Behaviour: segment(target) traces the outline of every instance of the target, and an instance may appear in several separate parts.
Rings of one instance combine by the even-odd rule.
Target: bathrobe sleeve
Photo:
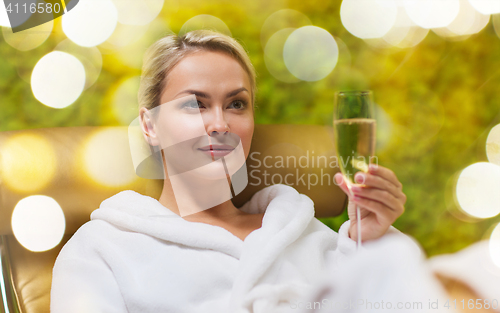
[[[92,238],[87,238],[88,240],[81,240],[84,234],[79,230],[62,249],[54,265],[53,272],[50,307],[52,313],[61,313],[74,312],[72,313],[88,312],[126,313],[127,309],[114,275],[110,268],[100,255],[99,250],[92,247]]]
[[[350,238],[348,232],[350,225],[350,220],[345,221],[339,229],[337,237],[337,243],[335,253],[331,257],[334,261],[332,262],[336,263],[340,260],[347,256],[355,254],[357,249],[357,244],[354,240]],[[410,240],[412,242],[411,238],[406,235],[391,225],[383,237],[389,235],[393,235],[399,238]]]

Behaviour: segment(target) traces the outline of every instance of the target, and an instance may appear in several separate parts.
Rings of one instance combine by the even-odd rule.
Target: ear
[[[152,146],[157,146],[160,144],[155,128],[154,120],[151,112],[147,109],[143,107],[141,107],[139,113],[139,120],[143,135],[145,140]]]

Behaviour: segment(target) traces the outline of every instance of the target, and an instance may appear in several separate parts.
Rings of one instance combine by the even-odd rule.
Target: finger
[[[354,196],[353,199],[354,202],[361,207],[369,211],[370,211],[376,215],[378,220],[383,224],[392,224],[400,215],[394,211],[389,209],[384,205],[380,202],[368,199],[362,198],[358,196]]]
[[[399,199],[404,199],[404,194],[401,189],[397,187],[389,181],[381,177],[376,175],[359,172],[355,176],[355,181],[362,184],[362,185],[374,188],[385,190],[391,193],[395,197]],[[355,186],[360,186],[359,184]]]
[[[347,181],[346,180],[341,173],[336,173],[334,176],[336,182],[339,187],[349,196],[351,196],[351,193],[347,185]]]
[[[370,164],[368,173],[375,175],[377,175],[387,180],[399,188],[402,188],[402,185],[393,171],[385,167],[375,164]]]
[[[363,198],[377,201],[385,205],[390,209],[400,214],[403,214],[404,207],[399,199],[397,198],[389,192],[385,190],[355,185],[351,188],[354,196],[358,196]]]
[[[350,199],[348,203],[348,208],[347,208],[349,219],[355,222],[357,222],[357,210],[358,204],[352,200]],[[372,214],[371,211],[365,209],[361,207],[360,208],[360,214],[361,220],[370,214]]]

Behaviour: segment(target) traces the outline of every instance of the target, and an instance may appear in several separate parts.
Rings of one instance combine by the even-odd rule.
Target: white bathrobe
[[[91,215],[91,221],[83,225],[61,250],[54,267],[51,297],[51,311],[55,313],[62,312],[220,312],[280,312],[279,308],[288,309],[289,303],[307,292],[326,266],[335,266],[344,255],[354,252],[357,245],[347,236],[348,224],[344,224],[337,234],[314,217],[314,206],[311,200],[291,187],[279,185],[264,188],[240,209],[251,214],[265,212],[261,228],[254,231],[243,241],[223,228],[203,223],[188,222],[164,207],[155,199],[130,191],[124,191],[106,200]]]
[[[172,312],[179,313],[214,312],[221,313],[256,312],[297,312],[291,305],[304,299],[324,277],[326,268],[333,274],[356,250],[356,243],[348,237],[349,222],[344,223],[337,234],[314,217],[314,204],[307,196],[299,194],[295,189],[280,184],[264,188],[240,209],[251,214],[265,212],[261,228],[254,231],[243,241],[223,228],[203,223],[188,222],[164,207],[155,199],[130,191],[124,191],[106,200],[91,215],[91,221],[83,225],[61,250],[54,267],[51,297],[51,313],[81,312]]]

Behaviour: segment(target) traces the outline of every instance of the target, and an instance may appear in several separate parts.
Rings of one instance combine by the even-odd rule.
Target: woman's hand
[[[359,184],[355,184],[351,186],[352,195],[348,189],[347,184],[341,173],[336,173],[335,178],[340,188],[349,196],[348,215],[351,222],[349,230],[349,237],[357,242],[357,230],[358,224],[356,214],[356,206],[360,206],[361,224],[361,236],[363,241],[378,238],[384,235],[393,222],[404,212],[404,205],[407,199],[402,190],[402,185],[399,181],[394,173],[389,169],[375,164],[371,164],[367,173],[359,172],[355,174],[355,181]]]

